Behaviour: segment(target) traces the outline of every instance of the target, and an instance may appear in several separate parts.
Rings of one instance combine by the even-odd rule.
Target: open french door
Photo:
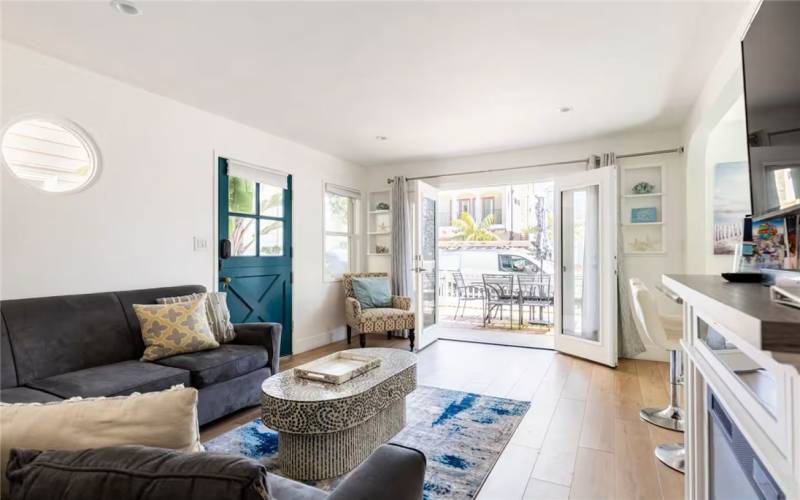
[[[415,289],[416,329],[415,327],[418,351],[438,340],[438,255],[437,236],[438,226],[436,222],[438,198],[438,190],[422,181],[415,181],[413,197],[414,210],[413,265]]]
[[[556,350],[613,367],[617,366],[617,220],[616,167],[612,166],[577,173],[556,181],[556,226],[555,264],[556,286],[555,303],[556,315],[554,340]]]

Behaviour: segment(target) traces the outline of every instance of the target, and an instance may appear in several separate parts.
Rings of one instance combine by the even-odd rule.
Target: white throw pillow
[[[200,440],[197,410],[198,390],[180,385],[165,391],[106,398],[76,398],[52,403],[10,404],[0,403],[0,477],[2,481],[2,497],[8,493],[5,474],[11,448],[48,449],[75,449],[98,448],[118,445],[135,444],[190,452],[203,450]]]

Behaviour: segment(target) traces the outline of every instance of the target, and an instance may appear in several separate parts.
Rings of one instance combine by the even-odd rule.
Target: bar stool
[[[633,314],[640,336],[667,350],[670,357],[670,404],[664,408],[645,408],[640,411],[640,417],[649,423],[675,431],[683,432],[685,427],[684,413],[679,404],[679,385],[683,384],[683,365],[680,341],[682,334],[682,318],[659,315],[655,299],[641,280],[633,277],[630,281]],[[685,462],[685,449],[682,443],[672,443],[656,446],[655,455],[665,464],[683,473]]]

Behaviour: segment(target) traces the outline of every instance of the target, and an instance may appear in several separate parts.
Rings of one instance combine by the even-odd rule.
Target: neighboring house
[[[490,214],[494,216],[493,224],[489,228],[502,240],[526,240],[532,237],[534,228],[538,225],[536,209],[538,198],[543,198],[545,212],[544,221],[546,226],[552,226],[553,196],[553,182],[536,183],[443,191],[439,192],[439,209],[438,218],[440,239],[447,240],[458,232],[451,222],[465,212],[470,214],[477,224]],[[552,227],[548,227],[548,232],[552,233]]]

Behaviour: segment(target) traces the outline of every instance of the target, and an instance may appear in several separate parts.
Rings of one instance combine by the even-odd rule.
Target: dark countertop
[[[664,275],[663,283],[687,302],[704,309],[706,313],[714,315],[714,320],[732,330],[743,330],[758,348],[768,351],[800,353],[800,309],[771,302],[769,287],[752,283],[729,283],[718,275],[671,275]]]

